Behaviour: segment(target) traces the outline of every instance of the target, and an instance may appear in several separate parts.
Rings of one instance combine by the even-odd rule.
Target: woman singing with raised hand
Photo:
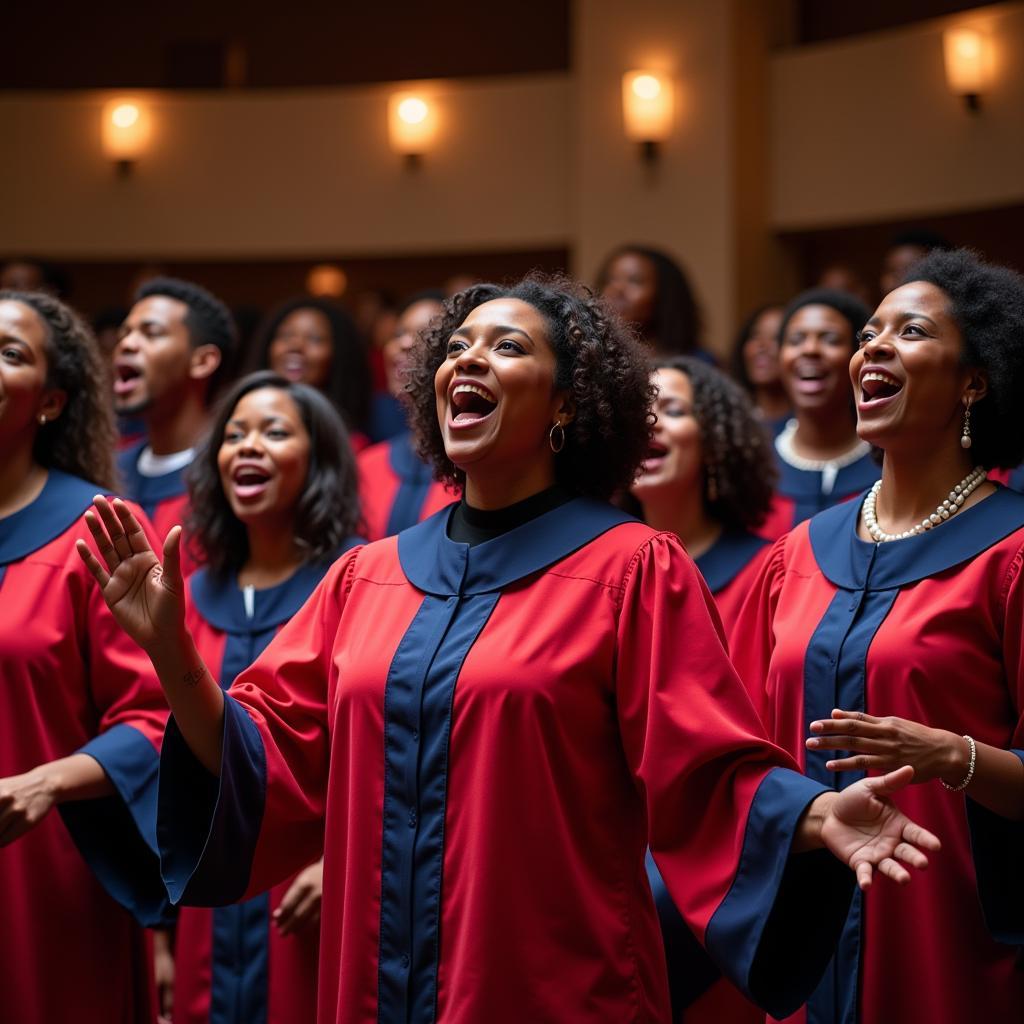
[[[857,898],[836,957],[806,1012],[816,1021],[1020,1020],[1024,1014],[1024,979],[1015,947],[1024,932],[1024,765],[1024,588],[1024,497],[985,481],[986,469],[1016,465],[1024,454],[1024,280],[963,250],[929,254],[880,305],[863,329],[849,370],[856,393],[859,435],[884,452],[881,481],[859,498],[822,513],[775,544],[758,591],[740,613],[737,629],[746,639],[733,653],[773,738],[804,762],[808,776],[841,790],[894,765],[914,765],[915,784],[899,795],[900,808],[943,837],[944,854],[911,889]]]
[[[305,606],[226,694],[215,684],[186,627],[175,530],[166,539],[162,567],[124,507],[99,499],[89,519],[101,560],[79,547],[123,625],[151,654],[175,714],[163,746],[161,814],[165,879],[173,896],[189,902],[228,901],[266,889],[325,848],[319,1020],[479,1021],[665,1019],[669,1011],[664,957],[643,858],[649,844],[675,901],[696,933],[742,988],[777,1015],[797,1006],[819,975],[846,911],[854,879],[869,887],[875,870],[902,883],[939,841],[899,813],[888,797],[913,775],[908,768],[836,794],[796,773],[788,756],[770,744],[728,660],[703,584],[675,536],[658,534],[607,504],[608,495],[629,483],[648,447],[650,388],[643,352],[605,306],[568,281],[529,279],[513,287],[475,286],[457,295],[411,357],[410,387],[419,446],[444,476],[464,484],[464,501],[393,538],[355,549],[339,560]]]

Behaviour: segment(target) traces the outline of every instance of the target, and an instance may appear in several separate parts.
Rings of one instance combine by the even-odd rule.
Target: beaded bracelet
[[[965,735],[963,738],[968,742],[970,754],[968,768],[964,778],[958,785],[950,785],[944,780],[940,779],[942,786],[952,792],[958,792],[964,790],[969,785],[973,778],[976,766],[976,744],[972,737]]]

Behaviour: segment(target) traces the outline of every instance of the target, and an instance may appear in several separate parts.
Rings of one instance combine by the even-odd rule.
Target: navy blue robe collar
[[[139,458],[148,441],[144,440],[121,452],[118,458],[118,469],[126,489],[126,493],[150,514],[158,503],[184,494],[187,490],[186,478],[187,466],[158,476],[149,476],[141,474],[138,469]]]
[[[855,462],[843,467],[838,471],[830,496],[834,501],[860,491],[869,487],[880,477],[881,469],[868,452]],[[789,464],[776,453],[776,463],[779,473],[778,492],[788,498],[817,497],[821,495],[822,483],[822,472],[818,470],[808,470],[800,469]]]
[[[202,618],[215,628],[231,634],[259,633],[275,628],[295,615],[324,576],[330,563],[343,552],[365,541],[355,537],[347,539],[333,556],[321,561],[301,566],[286,580],[272,587],[254,591],[254,613],[251,619],[246,614],[242,587],[238,586],[237,575],[233,573],[220,577],[214,575],[205,567],[198,568],[190,577],[191,597]]]
[[[24,508],[0,520],[0,567],[20,560],[49,543],[68,529],[90,506],[95,495],[110,493],[93,483],[51,468],[43,489],[34,501]]]
[[[429,482],[432,478],[432,472],[430,466],[419,458],[414,448],[410,431],[393,437],[388,443],[389,447],[389,462],[392,469],[399,478],[416,482]]]
[[[857,535],[857,525],[863,497],[838,505],[819,514],[810,521],[809,533],[813,554],[823,574],[835,585],[847,589],[862,590],[869,581],[872,590],[896,588],[932,576],[971,559],[1024,525],[1024,496],[1000,486],[994,494],[954,516],[937,528],[903,540],[878,544],[861,540]]]
[[[694,560],[712,594],[716,594],[733,581],[755,556],[761,550],[769,544],[767,540],[745,531],[738,530],[724,532],[707,551]]]
[[[524,577],[540,571],[581,548],[616,525],[636,520],[632,516],[606,503],[588,498],[576,498],[492,540],[473,546],[452,541],[446,536],[446,527],[454,506],[442,510],[398,535],[398,552],[402,569],[410,583],[421,591],[438,596],[481,594],[499,590]]]

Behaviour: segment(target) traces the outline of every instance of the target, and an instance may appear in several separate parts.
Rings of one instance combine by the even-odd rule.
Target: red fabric
[[[1024,589],[1020,575],[1024,530],[1018,530],[966,563],[903,587],[870,644],[866,666],[866,712],[878,716],[895,715],[956,732],[1002,748],[1024,744],[1021,710],[1024,705]],[[943,849],[907,888],[879,882],[866,894],[860,1018],[865,1024],[884,1021],[1007,1021],[1024,1019],[1024,973],[1015,967],[1016,950],[993,941],[982,919],[962,795],[947,792],[934,780],[899,793],[897,803],[914,820],[941,837]],[[818,570],[804,523],[773,546],[758,587],[740,613],[736,628],[743,641],[734,648],[734,661],[759,705],[770,735],[804,764],[804,657],[807,645],[837,590]]]
[[[462,666],[454,697],[449,749],[437,1018],[449,1024],[666,1020],[668,998],[659,927],[643,867],[648,840],[676,902],[701,934],[732,884],[753,793],[771,766],[793,763],[767,741],[729,663],[706,589],[676,540],[632,522],[615,528],[548,569],[507,588]],[[266,805],[249,884],[253,894],[301,867],[319,853],[321,816],[327,815],[319,1021],[362,1022],[376,1018],[382,824],[384,687],[394,650],[424,598],[401,572],[394,539],[355,549],[338,561],[316,592],[230,692],[253,716],[268,756]]]
[[[360,482],[359,488],[367,540],[381,540],[388,535],[387,528],[391,511],[401,482],[390,464],[390,441],[383,441],[368,447],[360,452],[357,460]],[[432,481],[420,515],[420,522],[458,499],[458,495],[437,481]]]
[[[740,609],[750,593],[757,585],[760,579],[762,568],[770,550],[770,546],[765,546],[755,553],[747,564],[729,583],[712,593],[717,608],[724,627],[730,650],[738,643],[742,643],[742,637],[736,637],[735,628]]]
[[[0,778],[22,773],[39,764],[70,755],[90,739],[119,723],[135,727],[158,747],[168,712],[149,660],[113,620],[93,580],[74,549],[75,539],[90,539],[83,521],[79,520],[63,534],[20,561],[10,564],[0,587]],[[0,1018],[13,1022],[87,1022],[121,1024],[151,1020],[151,970],[142,932],[129,913],[108,896],[77,851],[56,809],[30,833],[0,851]]]
[[[318,928],[283,937],[273,925],[268,928],[269,958],[266,1024],[312,1024],[316,1017],[318,948]],[[177,1024],[209,1024],[210,1016],[212,937],[213,913],[209,908],[180,907],[175,948],[175,993],[173,1021]],[[219,666],[223,661],[225,634],[205,621],[196,609],[194,603],[189,602],[186,621],[203,661],[209,666]],[[295,879],[291,876],[270,891],[270,910],[275,910]]]

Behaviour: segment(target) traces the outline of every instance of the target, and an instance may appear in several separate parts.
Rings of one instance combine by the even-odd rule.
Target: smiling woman
[[[758,599],[747,602],[736,627],[748,640],[735,651],[736,661],[777,741],[803,760],[808,776],[843,789],[870,773],[913,764],[916,784],[900,797],[904,809],[942,834],[945,850],[921,884],[889,901],[869,892],[848,919],[840,953],[808,1006],[808,1015],[825,1022],[896,1020],[1020,1020],[1024,1014],[1024,981],[1015,948],[1024,930],[1024,650],[1024,497],[985,481],[985,469],[1012,466],[1024,456],[1024,278],[963,251],[932,253],[910,271],[905,283],[888,294],[860,332],[860,347],[850,363],[860,437],[883,450],[882,478],[865,497],[823,512],[777,543],[765,567]]]
[[[105,362],[89,330],[71,309],[45,293],[0,292],[0,879],[4,923],[0,930],[0,982],[4,1020],[141,1020],[151,1011],[143,934],[132,913],[146,925],[159,924],[167,907],[159,878],[152,811],[156,796],[157,747],[166,716],[165,704],[148,660],[117,626],[91,576],[73,556],[74,542],[87,535],[80,516],[97,491],[111,486],[113,427]],[[58,961],[62,984],[52,983]]]
[[[855,880],[868,887],[875,872],[904,883],[939,841],[899,814],[888,795],[909,782],[910,770],[862,783],[838,797],[792,770],[792,761],[770,743],[731,668],[702,583],[675,536],[657,533],[600,500],[632,478],[649,442],[650,379],[638,344],[606,307],[571,282],[532,279],[512,287],[480,286],[453,298],[442,321],[412,354],[416,427],[439,475],[465,481],[465,500],[398,535],[348,552],[227,695],[214,683],[186,625],[172,532],[162,573],[126,509],[100,501],[90,522],[103,563],[80,547],[119,620],[152,656],[174,712],[163,746],[160,830],[167,887],[187,903],[227,902],[265,890],[324,851],[325,901],[321,938],[320,1021],[385,1021],[664,1020],[669,1012],[664,956],[644,862],[648,845],[686,922],[746,993],[779,1016],[795,1007],[826,964]],[[804,927],[783,943],[777,932],[797,915]]]
[[[203,566],[186,580],[186,625],[201,656],[225,689],[249,665],[304,603],[338,556],[359,542],[355,463],[340,416],[317,390],[266,371],[242,379],[222,400],[190,472],[191,533]],[[174,991],[175,1020],[181,1024],[206,1024],[225,1002],[225,993],[235,993],[235,1015],[216,1018],[224,1021],[285,1020],[302,1024],[315,1020],[322,863],[317,850],[304,865],[255,900],[212,910],[186,907],[180,911],[176,932]]]
[[[768,517],[758,533],[773,540],[812,515],[852,496],[877,480],[880,471],[870,455],[870,446],[857,435],[848,363],[855,350],[857,333],[870,313],[860,301],[841,291],[819,288],[800,293],[784,311],[780,335],[779,366],[782,385],[790,399],[794,416],[775,438],[776,461],[779,472],[778,490]]]

